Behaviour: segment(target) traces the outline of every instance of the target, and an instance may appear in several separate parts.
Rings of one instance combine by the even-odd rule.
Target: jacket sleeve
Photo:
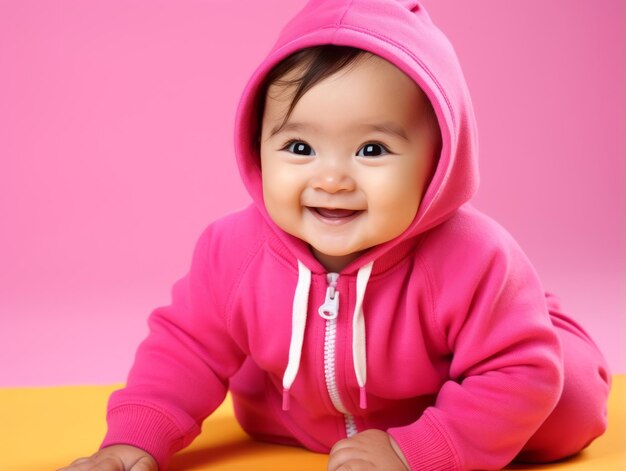
[[[197,243],[189,273],[173,286],[171,305],[155,309],[149,317],[149,334],[139,347],[125,387],[113,393],[109,400],[107,415],[108,430],[101,447],[117,444],[133,445],[151,454],[157,461],[161,470],[165,469],[172,455],[189,444],[200,432],[201,422],[218,407],[225,397],[229,379],[243,363],[244,355],[229,334],[226,317],[214,293],[214,280],[221,275],[215,272],[211,232],[210,226]]]
[[[460,250],[448,246],[451,256],[437,258],[438,264],[430,263],[430,274],[439,341],[451,356],[449,378],[440,389],[433,407],[428,407],[414,424],[387,430],[400,446],[413,470],[447,470],[500,469],[513,459],[554,408],[562,391],[562,360],[559,339],[550,321],[543,289],[532,266],[518,245],[506,236],[502,236],[497,249],[484,249],[484,243]]]

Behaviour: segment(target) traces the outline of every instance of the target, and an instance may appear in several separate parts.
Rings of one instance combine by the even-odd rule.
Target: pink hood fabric
[[[248,433],[260,439],[301,446],[327,453],[337,440],[372,427],[391,433],[414,470],[498,469],[511,461],[554,408],[562,389],[562,353],[539,279],[522,250],[503,228],[468,204],[478,186],[476,125],[468,90],[453,48],[418,2],[381,0],[312,0],[287,24],[273,48],[253,74],[242,95],[235,126],[235,152],[242,178],[254,204],[211,224],[198,241],[189,273],[173,287],[171,305],[157,309],[150,315],[150,333],[139,348],[125,388],[111,395],[107,417],[109,429],[102,446],[126,442],[152,453],[164,470],[173,453],[187,445],[200,431],[201,423],[231,391],[238,420]],[[263,203],[259,155],[253,141],[259,85],[271,68],[294,51],[319,44],[349,45],[373,52],[397,66],[420,86],[433,104],[442,134],[442,148],[438,166],[412,225],[398,238],[372,248],[332,279],[304,242],[281,231],[270,218]],[[329,288],[340,295],[334,319],[319,315]]]

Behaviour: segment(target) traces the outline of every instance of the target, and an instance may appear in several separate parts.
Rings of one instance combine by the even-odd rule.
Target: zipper
[[[336,345],[337,318],[339,310],[339,296],[340,294],[336,288],[339,276],[339,273],[328,273],[326,278],[328,286],[326,292],[325,301],[318,309],[319,315],[326,320],[324,346],[324,373],[328,393],[332,403],[336,410],[344,415],[346,433],[347,437],[351,437],[358,432],[355,422],[354,416],[349,413],[344,406],[339,395],[336,378],[335,363]]]

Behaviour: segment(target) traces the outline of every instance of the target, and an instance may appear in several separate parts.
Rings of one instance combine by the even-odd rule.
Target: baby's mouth
[[[339,225],[350,222],[363,212],[363,210],[359,210],[338,208],[314,207],[306,207],[317,219],[326,224]]]
[[[332,208],[315,207],[310,209],[316,212],[320,215],[325,218],[334,219],[348,218],[354,215],[359,211],[350,209]]]

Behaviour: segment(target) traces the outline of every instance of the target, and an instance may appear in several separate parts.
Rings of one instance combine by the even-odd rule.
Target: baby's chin
[[[354,251],[339,250],[336,248],[328,248],[321,246],[317,246],[310,245],[310,249],[316,259],[330,271],[338,271],[362,255],[367,250],[365,249]]]

